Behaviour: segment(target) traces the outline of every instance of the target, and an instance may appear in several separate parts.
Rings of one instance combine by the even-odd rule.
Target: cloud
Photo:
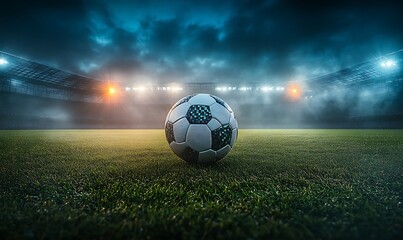
[[[312,1],[247,1],[243,0],[231,1],[146,1],[74,1],[60,3],[49,1],[23,2],[26,7],[21,8],[21,2],[15,0],[0,17],[1,32],[0,49],[67,70],[100,78],[107,72],[116,72],[129,82],[135,74],[149,75],[155,81],[210,81],[232,82],[255,81],[288,81],[301,76],[308,78],[334,71],[401,48],[403,34],[400,30],[402,3],[389,1],[368,1],[364,4],[347,1],[324,2]]]

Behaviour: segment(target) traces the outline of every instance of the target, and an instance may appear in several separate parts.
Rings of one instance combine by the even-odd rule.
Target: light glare
[[[386,60],[382,62],[381,61],[381,66],[385,68],[389,68],[393,67],[397,65],[395,61],[391,60]]]
[[[7,60],[6,60],[2,58],[0,58],[0,65],[4,65],[8,64]]]

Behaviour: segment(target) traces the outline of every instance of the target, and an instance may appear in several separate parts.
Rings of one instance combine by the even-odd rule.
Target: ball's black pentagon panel
[[[185,160],[187,162],[192,163],[196,163],[198,159],[199,154],[200,153],[196,151],[189,147],[186,147],[184,151],[181,154],[181,158]]]
[[[227,145],[231,142],[232,131],[229,125],[227,124],[217,129],[212,131],[212,149],[214,150],[218,150]]]
[[[176,103],[174,105],[172,108],[173,109],[180,105],[181,104],[185,102],[187,102],[195,95],[191,95],[187,96],[183,98]]]
[[[216,100],[216,102],[224,107],[231,113],[233,112],[230,106],[221,99],[220,98],[213,95],[209,95]]]
[[[173,129],[173,124],[171,122],[167,122],[165,128],[165,132],[166,138],[169,144],[170,143],[174,141],[175,141]]]
[[[210,121],[212,117],[211,112],[209,106],[203,105],[192,105],[188,110],[186,116],[186,117],[190,124],[206,124]]]

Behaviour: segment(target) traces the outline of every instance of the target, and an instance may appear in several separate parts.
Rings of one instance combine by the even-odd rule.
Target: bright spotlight
[[[174,86],[170,88],[172,89],[171,90],[175,92],[180,91],[184,90],[183,89],[182,87]]]
[[[292,84],[288,85],[286,93],[286,98],[291,101],[296,101],[300,99],[302,94],[301,86],[295,83],[290,83]]]
[[[3,58],[0,58],[0,65],[4,65],[8,64],[7,60]]]
[[[118,85],[117,84],[108,82],[103,87],[103,99],[109,104],[118,103],[116,102],[120,101],[120,96],[121,90],[125,89],[126,88],[122,88]]]
[[[240,87],[239,90],[242,91],[247,91],[251,90],[251,87]]]
[[[147,89],[146,88],[145,86],[136,86],[138,87],[134,87],[131,89],[137,92],[143,92]]]
[[[269,91],[269,87],[265,86],[266,87],[262,87],[261,90],[261,91],[266,92],[267,92]]]
[[[217,87],[216,90],[219,91],[223,91],[224,92],[228,90],[229,90],[233,89],[230,87],[226,88],[228,87]]]
[[[108,91],[110,95],[114,95],[116,93],[116,89],[113,87],[109,87]]]
[[[381,66],[385,68],[389,68],[393,67],[397,65],[395,61],[391,60],[386,60],[381,62]]]
[[[276,90],[279,91],[283,91],[284,89],[284,87],[276,87]]]

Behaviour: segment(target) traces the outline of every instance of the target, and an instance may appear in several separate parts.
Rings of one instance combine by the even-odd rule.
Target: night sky
[[[214,0],[192,1],[77,1],[11,1],[1,4],[0,25],[0,50],[66,70],[102,79],[107,76],[117,81],[135,82],[142,81],[156,82],[160,81],[177,82],[232,82],[279,81],[302,80],[332,72],[402,48],[403,38],[403,1],[393,1],[265,1],[218,1]]]

